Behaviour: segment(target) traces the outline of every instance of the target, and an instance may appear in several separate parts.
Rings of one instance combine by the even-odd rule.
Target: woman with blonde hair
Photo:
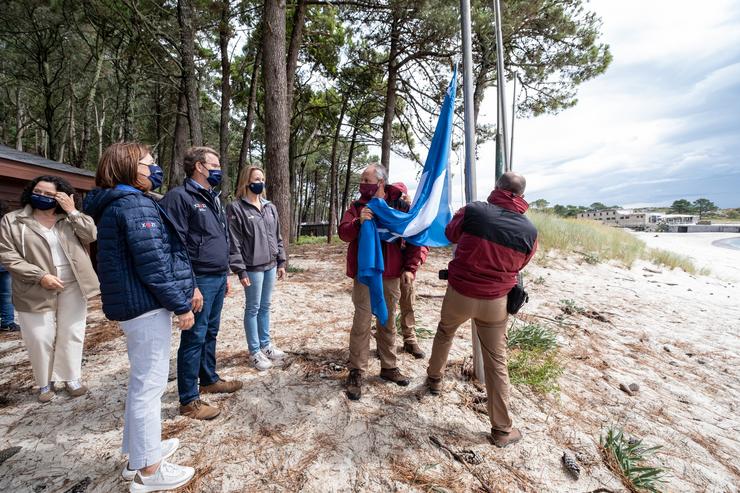
[[[38,400],[46,403],[54,398],[54,381],[64,381],[68,393],[75,398],[87,393],[87,388],[81,381],[81,368],[88,299],[99,294],[99,283],[86,249],[95,240],[97,230],[92,219],[76,209],[73,188],[67,181],[56,176],[41,176],[29,182],[21,196],[22,209],[6,214],[0,224],[0,262],[11,275],[13,303],[22,326],[21,335],[29,354],[36,383],[40,389]]]
[[[166,461],[180,445],[177,439],[161,440],[161,398],[167,385],[171,344],[172,314],[176,314],[179,330],[188,330],[193,324],[192,299],[194,291],[194,279],[187,252],[171,221],[148,193],[162,185],[162,170],[155,164],[148,148],[142,144],[122,142],[109,146],[101,157],[96,176],[96,185],[101,188],[92,191],[86,202],[86,210],[95,218],[98,225],[98,263],[104,313],[108,319],[119,321],[125,335],[130,366],[130,375],[124,415],[123,452],[129,456],[127,465],[122,472],[124,479],[131,480],[130,492],[145,492],[175,489],[189,482],[195,473],[193,468],[173,464]]]
[[[239,177],[237,193],[237,199],[228,206],[227,215],[229,219],[230,239],[230,267],[238,276],[245,290],[246,300],[244,318],[244,326],[252,365],[260,371],[272,368],[272,361],[284,359],[285,353],[274,346],[270,336],[270,310],[271,298],[276,278],[282,280],[285,276],[286,253],[280,231],[280,224],[277,209],[274,204],[264,197],[265,183],[264,171],[260,167],[253,166],[243,170]]]

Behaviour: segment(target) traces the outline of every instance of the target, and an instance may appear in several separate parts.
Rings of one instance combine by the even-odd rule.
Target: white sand
[[[636,235],[650,247],[663,249],[691,257],[697,266],[709,268],[714,276],[724,279],[740,282],[740,250],[732,249],[713,245],[715,241],[731,238],[740,238],[740,234],[724,233],[655,233],[637,232]]]
[[[740,483],[740,411],[737,404],[740,393],[740,292],[735,284],[661,269],[638,262],[630,271],[611,264],[589,265],[552,256],[538,259],[526,274],[531,298],[522,315],[556,329],[565,367],[559,396],[541,396],[524,387],[513,388],[511,399],[515,423],[526,435],[519,445],[501,450],[491,447],[486,438],[490,425],[478,402],[482,392],[461,376],[461,367],[471,351],[469,328],[461,328],[450,355],[445,392],[440,398],[427,395],[423,386],[426,362],[401,354],[398,366],[414,378],[406,389],[378,380],[379,363],[372,358],[362,401],[350,403],[342,393],[351,318],[350,281],[344,277],[344,247],[293,249],[293,265],[307,269],[278,285],[273,307],[274,341],[291,354],[284,366],[261,374],[249,368],[241,322],[243,292],[238,292],[226,302],[219,345],[220,372],[223,377],[242,379],[246,387],[238,394],[206,398],[224,411],[212,422],[194,422],[178,416],[176,382],[170,382],[163,400],[164,435],[180,437],[183,446],[172,459],[198,468],[199,481],[186,491],[211,492],[264,491],[482,491],[483,484],[491,491],[626,491],[619,478],[606,468],[597,446],[600,434],[612,424],[650,445],[663,445],[653,461],[671,469],[664,491],[736,492]],[[0,385],[6,398],[0,416],[0,449],[18,444],[24,448],[0,467],[0,491],[63,491],[89,477],[88,491],[126,491],[118,472],[125,462],[119,451],[128,371],[124,338],[115,326],[105,329],[98,311],[91,316],[83,373],[92,391],[75,401],[62,394],[46,406],[36,402],[26,355],[18,335],[0,335]],[[436,271],[446,264],[448,252],[436,250],[419,276],[417,309],[421,327],[435,328],[446,283],[436,279]],[[480,465],[460,464],[430,442],[429,435],[437,436],[453,449],[472,449],[484,459]],[[580,316],[567,316],[563,325],[555,322],[563,298],[608,317],[608,324]],[[581,453],[582,478],[575,482],[563,470],[559,460],[564,450]],[[619,383],[639,383],[641,391],[632,397],[619,390]],[[433,340],[424,338],[420,344],[429,353]]]

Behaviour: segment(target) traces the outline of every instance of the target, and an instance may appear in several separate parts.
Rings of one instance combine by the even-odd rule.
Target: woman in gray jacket
[[[22,328],[21,334],[29,354],[36,383],[40,387],[39,400],[46,403],[54,397],[54,381],[65,382],[68,393],[74,397],[82,395],[88,390],[81,382],[81,365],[88,299],[99,294],[99,283],[86,250],[87,245],[96,240],[97,230],[92,219],[76,209],[73,198],[74,190],[68,182],[56,176],[40,176],[29,183],[21,197],[22,209],[6,214],[0,223],[0,261],[11,274],[13,301]]]
[[[251,362],[255,368],[262,371],[272,367],[272,360],[279,360],[286,356],[284,352],[278,349],[272,344],[270,336],[270,309],[271,297],[276,279],[284,279],[285,272],[286,255],[280,231],[280,225],[276,206],[264,198],[264,171],[257,167],[250,167],[242,171],[238,181],[237,200],[230,204],[227,209],[230,233],[230,269],[238,275],[245,290],[246,302],[244,318],[244,324]]]

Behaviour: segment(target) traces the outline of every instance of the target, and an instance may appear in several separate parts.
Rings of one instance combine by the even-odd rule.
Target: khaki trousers
[[[400,283],[400,298],[399,302],[400,310],[400,323],[402,331],[404,343],[414,344],[417,342],[415,329],[416,325],[414,307],[416,296],[414,280],[408,284]]]
[[[449,353],[456,330],[462,324],[471,319],[475,321],[482,351],[486,383],[488,412],[493,429],[504,432],[512,431],[512,423],[508,410],[509,395],[509,379],[507,365],[507,324],[508,314],[506,308],[507,296],[492,300],[472,298],[462,295],[448,285],[441,311],[441,318],[435,336],[427,373],[429,377],[439,378],[443,376]]]
[[[370,295],[368,287],[355,279],[353,284],[352,299],[355,309],[352,328],[350,334],[350,369],[358,369],[366,373],[369,354],[369,342],[371,334],[372,312],[371,313]],[[382,368],[396,368],[395,325],[396,308],[400,295],[400,278],[393,279],[383,279],[384,295],[388,311],[388,321],[385,327],[377,323],[376,334],[378,352]]]
[[[80,379],[84,336],[86,325],[87,303],[69,266],[59,266],[56,273],[63,281],[65,288],[60,292],[49,291],[50,296],[57,296],[56,310],[39,312],[16,312],[21,326],[21,334],[29,355],[36,384],[41,388],[53,381],[70,381]]]

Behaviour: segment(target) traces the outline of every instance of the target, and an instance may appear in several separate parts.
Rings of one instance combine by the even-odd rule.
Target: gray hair
[[[375,163],[368,165],[368,167],[373,167],[375,171],[376,176],[379,181],[381,180],[387,183],[388,179],[388,173],[385,167],[379,164]]]

